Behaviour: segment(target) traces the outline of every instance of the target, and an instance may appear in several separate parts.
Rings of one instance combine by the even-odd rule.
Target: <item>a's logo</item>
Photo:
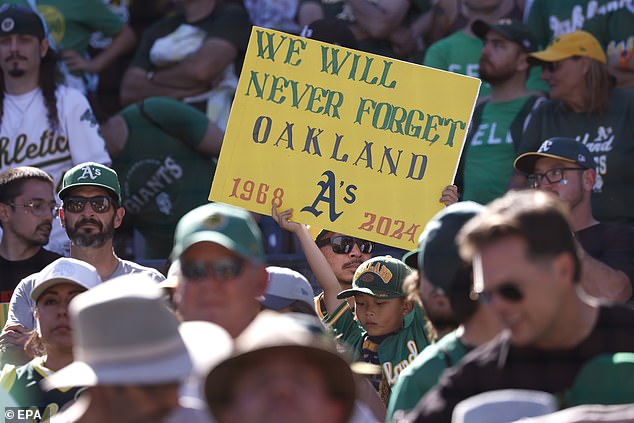
[[[552,141],[545,141],[540,147],[538,151],[539,152],[545,152],[549,151],[552,146]]]
[[[88,179],[94,180],[101,176],[101,170],[90,166],[85,166],[81,168],[83,172],[77,179],[77,180]]]
[[[15,23],[13,19],[11,18],[5,18],[0,25],[1,28],[3,32],[9,32],[13,30],[15,26]]]
[[[203,227],[210,230],[216,230],[225,225],[225,218],[226,217],[221,214],[217,213],[215,213],[205,219],[202,224]]]
[[[579,154],[577,158],[577,161],[583,163],[585,163],[587,161],[585,155],[581,154]]]

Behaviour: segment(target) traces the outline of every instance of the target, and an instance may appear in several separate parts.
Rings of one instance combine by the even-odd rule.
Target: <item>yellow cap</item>
[[[605,64],[607,63],[606,55],[598,40],[589,32],[579,30],[577,31],[561,35],[553,39],[553,40],[546,49],[528,54],[532,58],[544,62],[553,62],[563,60],[575,56],[582,56],[591,58]]]

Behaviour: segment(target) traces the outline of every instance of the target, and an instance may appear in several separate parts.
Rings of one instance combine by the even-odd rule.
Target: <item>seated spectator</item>
[[[474,265],[474,293],[499,317],[506,329],[498,337],[473,351],[457,366],[445,372],[437,385],[424,396],[415,409],[401,421],[444,422],[450,421],[453,408],[461,400],[486,391],[501,389],[527,389],[543,391],[559,396],[571,387],[581,367],[589,360],[603,353],[634,352],[634,339],[629,335],[634,327],[634,310],[620,305],[601,305],[579,292],[578,285],[582,270],[579,252],[572,230],[567,205],[544,191],[513,191],[489,204],[486,209],[463,227],[458,236],[461,257]]]
[[[596,38],[586,31],[577,31],[559,36],[544,50],[529,54],[529,61],[542,66],[542,77],[549,83],[551,100],[543,103],[533,112],[524,133],[518,153],[537,151],[544,140],[554,137],[565,137],[577,139],[586,145],[592,154],[597,174],[592,197],[593,215],[600,221],[634,224],[634,196],[628,194],[634,183],[634,167],[630,165],[634,159],[634,134],[631,123],[634,119],[634,92],[614,87],[607,66],[605,53]],[[527,179],[521,175],[515,175],[512,181],[512,188],[525,188]]]
[[[58,207],[55,201],[52,178],[46,172],[34,167],[23,166],[11,168],[0,174],[0,227],[2,228],[0,244],[0,297],[0,327],[5,325],[9,301],[13,292],[20,280],[39,271],[45,266],[61,256],[43,248],[49,241],[53,220],[57,217]]]
[[[601,223],[593,217],[591,205],[591,192],[596,180],[596,173],[591,153],[583,143],[570,138],[556,137],[544,141],[537,152],[522,154],[515,162],[515,168],[527,174],[530,186],[555,194],[570,207],[572,227],[576,238],[584,252],[581,258],[583,268],[580,285],[586,293],[602,300],[624,302],[630,300],[633,291],[634,275],[634,228],[628,225]]]
[[[394,387],[387,412],[388,422],[396,414],[401,415],[415,407],[424,394],[436,384],[445,369],[458,364],[464,356],[477,347],[493,339],[502,329],[501,321],[487,308],[473,299],[472,269],[460,259],[455,236],[467,222],[485,208],[474,202],[461,202],[447,207],[435,215],[425,227],[419,239],[418,258],[418,269],[433,286],[436,295],[445,297],[453,317],[460,325],[456,330],[443,337],[437,342],[426,347],[401,373]],[[429,317],[430,312],[425,309]]]
[[[189,211],[208,202],[208,196],[223,138],[223,132],[202,113],[194,108],[176,100],[164,97],[153,97],[140,101],[125,108],[102,125],[102,132],[113,161],[113,169],[117,172],[123,191],[123,202],[128,222],[143,235],[145,250],[142,257],[150,259],[166,259],[171,251],[174,230],[180,218]],[[148,148],[149,139],[152,145]]]
[[[264,311],[252,322],[237,339],[233,355],[211,370],[205,381],[205,394],[210,410],[218,423],[242,422],[263,422],[310,423],[314,422],[347,423],[352,415],[355,402],[355,381],[348,363],[337,351],[333,341],[322,332],[318,320],[312,320],[309,316],[285,315]]]
[[[21,407],[37,407],[43,421],[49,419],[66,404],[75,400],[82,389],[82,385],[69,385],[61,389],[56,389],[46,392],[39,383],[73,361],[73,331],[68,318],[69,303],[79,294],[98,285],[101,281],[94,267],[82,261],[69,258],[60,258],[47,266],[38,274],[38,278],[30,296],[35,303],[34,316],[38,329],[32,333],[26,347],[34,359],[22,366],[16,366],[12,364],[5,364],[0,375],[0,386],[8,391]]]
[[[125,73],[121,86],[121,100],[124,106],[152,96],[167,96],[192,104],[207,115],[224,130],[237,82],[237,75],[240,71],[250,33],[251,27],[247,13],[241,5],[215,0],[183,0],[183,12],[162,19],[146,30],[131,65]]]
[[[43,382],[44,388],[49,390],[72,386],[87,386],[86,392],[70,407],[58,414],[57,418],[63,422],[127,422],[160,421],[178,407],[178,391],[180,383],[193,371],[192,361],[179,331],[179,322],[164,302],[162,291],[152,279],[138,275],[127,275],[96,287],[78,296],[69,307],[70,324],[73,328],[73,351],[75,361],[59,370]]]

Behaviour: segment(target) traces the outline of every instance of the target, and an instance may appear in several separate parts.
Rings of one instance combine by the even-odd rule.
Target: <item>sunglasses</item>
[[[79,213],[83,211],[87,203],[90,203],[92,210],[96,213],[105,213],[109,211],[113,203],[112,199],[107,196],[82,197],[80,196],[68,196],[63,199],[63,210],[73,213]]]
[[[225,281],[237,278],[243,272],[245,261],[238,258],[228,257],[213,261],[181,261],[180,266],[180,273],[187,279],[193,281],[199,281],[210,277],[218,281]]]
[[[478,293],[478,298],[481,302],[486,304],[491,303],[494,295],[498,295],[501,298],[507,301],[514,303],[518,303],[523,300],[524,294],[516,283],[510,282],[506,282],[501,284],[492,290],[484,290]]]
[[[358,246],[361,253],[366,254],[372,253],[374,249],[374,244],[373,242],[349,236],[335,236],[333,237],[325,238],[316,242],[319,247],[321,247],[329,244],[332,248],[333,252],[337,254],[349,254],[352,250],[355,244]]]

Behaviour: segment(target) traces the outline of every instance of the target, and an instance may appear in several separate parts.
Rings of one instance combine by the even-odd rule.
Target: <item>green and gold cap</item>
[[[187,248],[199,242],[210,242],[218,244],[232,251],[245,258],[261,262],[265,262],[265,256],[261,230],[248,211],[243,209],[220,203],[210,203],[196,208],[184,215],[178,223],[175,231],[174,246],[172,253],[172,259],[176,260]]]
[[[404,297],[403,286],[404,279],[410,274],[411,270],[403,261],[394,258],[390,256],[377,256],[362,263],[357,269],[353,277],[352,288],[341,292],[336,297],[340,299],[351,297],[357,294],[366,294],[378,298],[400,298]]]
[[[120,186],[117,174],[114,170],[102,164],[93,162],[86,162],[77,165],[65,172],[63,179],[62,186],[58,194],[62,200],[69,189],[80,186],[95,186],[106,189],[115,195],[120,204],[122,200]]]

